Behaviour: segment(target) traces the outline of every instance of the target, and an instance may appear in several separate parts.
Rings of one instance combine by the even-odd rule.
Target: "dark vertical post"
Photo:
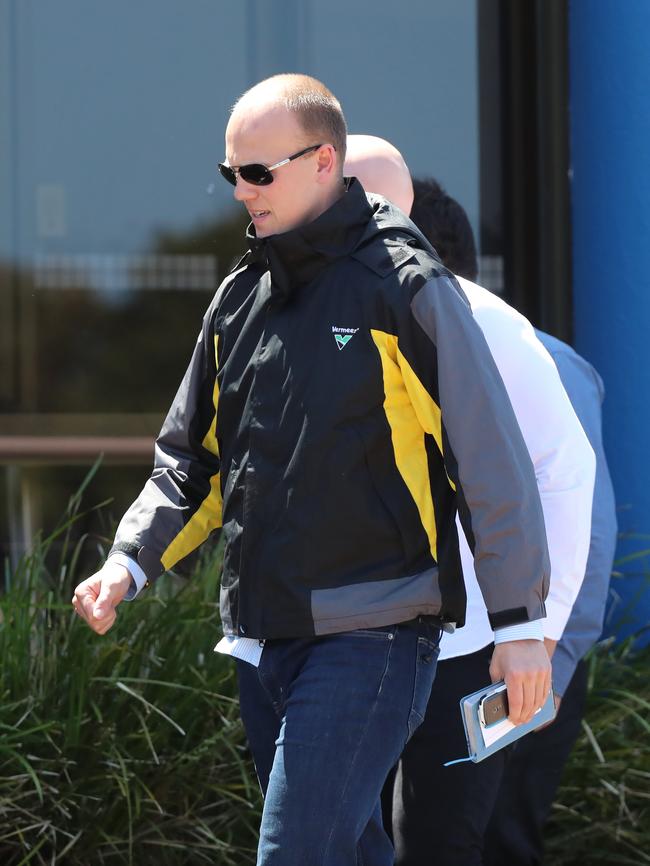
[[[503,0],[501,11],[502,24],[504,213],[505,232],[506,288],[511,302],[538,326],[565,340],[571,340],[571,284],[568,179],[568,122],[567,4],[566,0]]]

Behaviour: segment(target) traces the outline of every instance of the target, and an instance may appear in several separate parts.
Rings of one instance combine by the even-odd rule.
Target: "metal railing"
[[[0,464],[23,463],[80,463],[93,462],[101,453],[108,462],[151,462],[153,455],[154,438],[146,436],[97,436],[63,435],[39,436],[0,435]]]

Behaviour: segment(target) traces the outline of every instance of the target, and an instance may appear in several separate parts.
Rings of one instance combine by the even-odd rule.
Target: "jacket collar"
[[[251,253],[249,260],[266,266],[270,272],[272,298],[280,303],[286,303],[294,291],[310,282],[327,266],[338,259],[346,257],[357,247],[373,214],[373,210],[359,181],[350,177],[346,182],[346,191],[331,207],[312,222],[285,233],[257,239],[252,222],[248,227],[246,236]]]

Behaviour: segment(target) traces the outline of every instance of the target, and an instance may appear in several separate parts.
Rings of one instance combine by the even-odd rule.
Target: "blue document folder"
[[[502,681],[490,685],[462,698],[459,703],[468,746],[469,758],[476,763],[493,754],[500,749],[512,743],[555,718],[555,704],[552,689],[548,695],[546,701],[529,722],[515,726],[505,719],[492,720],[489,713],[485,713],[485,707],[495,705],[494,700],[486,705],[485,700],[506,692],[506,684]]]

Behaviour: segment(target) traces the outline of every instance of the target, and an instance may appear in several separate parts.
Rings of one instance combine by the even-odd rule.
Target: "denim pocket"
[[[409,739],[423,721],[426,711],[434,679],[439,651],[439,637],[429,636],[418,636],[413,696],[408,722],[408,733]]]

